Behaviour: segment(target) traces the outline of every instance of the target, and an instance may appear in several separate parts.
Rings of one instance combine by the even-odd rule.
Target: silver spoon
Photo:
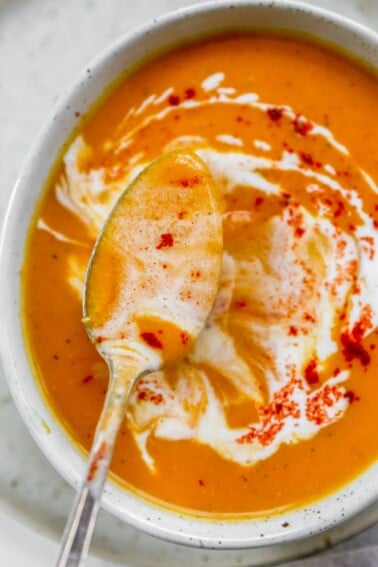
[[[83,303],[83,322],[89,337],[108,365],[110,378],[107,395],[89,456],[85,478],[78,492],[62,538],[57,567],[84,565],[86,559],[117,434],[124,418],[130,393],[140,377],[173,364],[184,357],[193,344],[209,316],[217,291],[221,260],[222,240],[222,224],[213,183],[207,168],[199,158],[191,153],[178,151],[164,155],[143,171],[122,195],[112,211],[95,245],[87,271]]]

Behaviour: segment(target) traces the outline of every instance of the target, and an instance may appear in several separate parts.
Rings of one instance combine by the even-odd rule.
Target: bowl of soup
[[[178,543],[215,548],[243,548],[294,540],[323,531],[361,511],[377,499],[378,354],[378,219],[376,137],[378,37],[371,31],[332,13],[291,2],[242,1],[209,3],[173,13],[126,35],[88,66],[60,102],[39,137],[15,187],[3,231],[1,252],[2,358],[12,394],[30,432],[52,464],[73,487],[78,486],[107,389],[107,368],[86,336],[82,323],[81,301],[85,274],[92,247],[118,196],[145,167],[165,152],[184,148],[196,153],[206,164],[218,189],[223,219],[224,246],[219,287],[209,320],[189,355],[173,368],[142,378],[135,389],[120,432],[102,502],[104,507],[122,520],[149,533]],[[165,263],[165,245],[158,248],[158,261]]]

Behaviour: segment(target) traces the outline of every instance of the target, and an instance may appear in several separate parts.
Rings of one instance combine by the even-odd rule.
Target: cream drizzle
[[[304,369],[314,356],[318,360],[319,371],[326,371],[328,358],[339,348],[333,334],[340,312],[347,304],[347,315],[341,330],[350,330],[368,308],[371,316],[370,327],[364,330],[365,335],[378,324],[378,283],[374,258],[378,243],[377,231],[357,191],[336,180],[336,169],[331,162],[316,170],[303,164],[298,154],[283,150],[278,160],[268,156],[272,148],[268,140],[254,139],[252,145],[266,155],[253,155],[240,149],[242,141],[222,131],[215,140],[222,145],[222,152],[204,137],[182,136],[171,141],[163,151],[184,147],[191,147],[207,164],[224,198],[231,195],[239,185],[259,191],[269,200],[291,190],[267,179],[270,171],[298,173],[306,183],[306,192],[318,201],[318,214],[313,216],[301,203],[294,209],[290,206],[268,220],[256,242],[256,251],[263,242],[267,250],[266,255],[240,259],[225,251],[220,286],[212,316],[187,361],[179,366],[177,383],[172,386],[161,371],[141,380],[132,396],[128,419],[144,460],[152,470],[155,465],[147,447],[150,435],[171,440],[192,439],[209,446],[226,459],[248,466],[272,455],[282,443],[291,444],[313,437],[322,428],[342,418],[349,405],[345,392],[350,369],[343,370],[336,376],[326,376],[322,384],[311,387],[304,378]],[[146,164],[144,154],[134,155],[121,178],[114,182],[107,179],[105,170],[101,168],[84,173],[81,166],[93,151],[79,135],[64,157],[65,172],[55,189],[57,198],[63,206],[85,221],[90,234],[95,238],[119,193]],[[161,93],[149,96],[139,107],[128,112],[111,141],[106,141],[106,149],[115,155],[132,146],[141,129],[167,118],[178,109],[167,105],[167,100],[174,90],[170,88]],[[224,86],[225,75],[217,72],[202,82],[204,100],[181,100],[180,113],[217,105],[247,106],[265,114],[273,105],[260,101],[256,93],[237,93],[233,86]],[[232,384],[241,398],[255,403],[258,419],[243,427],[231,428],[227,420],[227,404],[222,402],[206,372],[207,367]],[[331,222],[328,207],[321,201],[325,190],[339,198],[353,208],[361,221],[354,234],[347,233]],[[315,294],[306,299],[315,322],[307,323],[302,321],[303,307],[293,303],[292,313],[287,310],[304,275],[303,269],[295,263],[298,256],[311,266]],[[264,304],[263,312],[252,317],[229,311],[242,288],[254,305]],[[337,152],[348,158],[348,151],[325,126],[312,123],[312,128],[306,135],[324,140]],[[254,220],[254,211],[242,210],[224,213],[225,227],[249,227]],[[230,316],[259,353],[252,360],[227,330]],[[67,279],[78,292],[85,270],[72,255],[69,259]],[[307,121],[287,105],[280,105],[281,114],[291,120]],[[299,215],[304,235],[298,240],[289,221],[293,215]],[[377,193],[377,185],[365,171],[359,170],[360,178],[367,188]],[[342,277],[352,266],[356,265],[359,293],[352,293],[353,277]],[[288,334],[289,325],[304,328],[297,336]],[[127,127],[129,119],[140,115],[140,122],[132,128]],[[268,412],[277,403],[281,404],[283,411]],[[157,405],[152,399],[163,400]]]

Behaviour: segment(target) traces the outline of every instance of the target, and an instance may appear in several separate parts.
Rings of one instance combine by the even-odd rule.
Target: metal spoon
[[[110,378],[108,391],[89,457],[86,475],[75,501],[62,538],[57,567],[84,565],[94,527],[104,483],[110,463],[117,434],[124,418],[130,393],[140,377],[175,363],[188,352],[206,322],[215,298],[220,270],[222,243],[222,225],[213,183],[207,168],[196,155],[186,152],[172,152],[161,157],[144,170],[122,195],[110,215],[95,245],[87,271],[83,304],[83,321],[88,335],[108,365]]]

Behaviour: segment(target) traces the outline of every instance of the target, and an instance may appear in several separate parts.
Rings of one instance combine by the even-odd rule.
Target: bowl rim
[[[18,410],[35,441],[55,468],[72,486],[77,487],[85,469],[84,459],[46,402],[35,379],[31,361],[27,354],[21,326],[19,272],[25,240],[18,242],[18,230],[23,226],[26,233],[41,192],[41,184],[31,197],[27,190],[38,175],[38,168],[51,143],[55,141],[54,132],[59,138],[58,148],[64,148],[75,124],[72,118],[72,107],[90,107],[98,94],[89,102],[82,99],[82,93],[91,88],[90,82],[101,75],[117,56],[143,41],[146,36],[156,34],[185,20],[234,9],[235,12],[246,7],[256,10],[271,10],[270,14],[286,12],[293,14],[299,11],[310,20],[320,20],[339,27],[343,33],[351,34],[376,51],[378,61],[378,33],[345,17],[317,7],[292,0],[213,0],[208,2],[185,7],[147,22],[124,34],[88,64],[89,73],[84,69],[76,81],[66,89],[56,104],[36,140],[17,179],[4,217],[0,245],[0,303],[3,315],[0,330],[0,354],[7,380]],[[319,533],[353,516],[373,503],[378,497],[378,487],[373,490],[378,467],[378,462],[346,486],[319,501],[301,508],[248,519],[209,519],[200,514],[188,515],[156,505],[134,492],[123,490],[114,481],[106,484],[102,501],[103,507],[122,520],[150,534],[170,541],[199,547],[232,549],[263,546],[297,540]],[[67,121],[66,134],[57,134],[57,130]],[[31,204],[31,208],[23,218],[24,201]],[[53,161],[49,160],[47,171],[51,170],[57,154],[55,150]],[[290,527],[284,527],[282,522],[289,522]],[[108,83],[101,88],[106,89]]]

